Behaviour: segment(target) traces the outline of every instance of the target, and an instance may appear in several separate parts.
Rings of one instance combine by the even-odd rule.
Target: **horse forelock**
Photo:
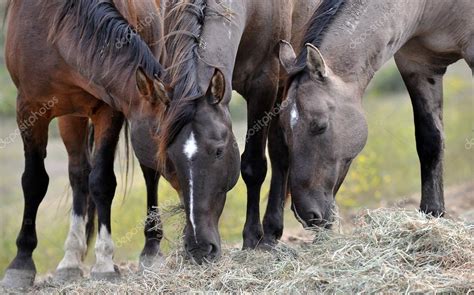
[[[141,68],[146,75],[151,79],[162,76],[164,72],[148,46],[117,8],[112,1],[90,0],[63,0],[56,8],[57,14],[51,19],[50,40],[55,43],[59,38],[66,36],[72,41],[71,48],[76,48],[81,54],[76,56],[78,64],[94,78],[99,78],[106,85],[111,84],[117,76],[130,78],[135,74],[137,69]],[[130,11],[131,16],[136,12]]]
[[[165,28],[165,62],[167,74],[166,82],[170,85],[173,91],[170,104],[164,116],[160,131],[160,138],[159,159],[164,160],[160,163],[165,164],[166,154],[166,150],[176,137],[184,126],[193,120],[196,112],[196,99],[203,95],[199,85],[197,75],[199,56],[198,50],[201,42],[201,35],[207,7],[207,0],[187,0],[183,1],[174,1],[167,9],[164,20]]]
[[[300,71],[304,69],[306,65],[307,50],[305,45],[309,43],[317,47],[321,46],[326,31],[333,21],[338,12],[340,12],[346,1],[347,0],[323,0],[313,14],[308,23],[305,35],[303,41],[301,45],[302,50],[298,56],[296,66]],[[298,71],[294,74],[298,74]]]

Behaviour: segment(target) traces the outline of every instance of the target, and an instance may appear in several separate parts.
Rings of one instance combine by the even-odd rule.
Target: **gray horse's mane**
[[[307,49],[304,45],[308,43],[312,44],[317,47],[319,47],[325,35],[326,31],[331,24],[338,12],[340,12],[345,3],[345,0],[323,0],[312,16],[308,23],[307,30],[305,36],[303,40],[302,49],[297,59],[296,67],[301,70],[305,69],[306,63]]]

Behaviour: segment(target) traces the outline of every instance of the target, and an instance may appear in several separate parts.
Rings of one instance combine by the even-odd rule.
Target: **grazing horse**
[[[132,1],[66,0],[61,1],[39,0],[9,0],[6,52],[6,64],[13,80],[18,89],[17,106],[17,119],[24,145],[25,167],[22,182],[25,203],[22,225],[17,240],[18,253],[6,271],[3,284],[10,287],[24,287],[33,284],[36,272],[32,254],[37,245],[36,227],[35,223],[38,208],[46,193],[49,180],[44,164],[48,135],[48,125],[52,119],[58,117],[61,134],[69,156],[69,175],[73,193],[73,205],[70,229],[65,246],[65,255],[58,267],[56,274],[59,278],[74,278],[81,275],[80,265],[87,249],[86,236],[86,220],[93,221],[94,203],[97,209],[99,228],[95,250],[96,262],[92,270],[92,277],[100,279],[117,277],[117,270],[113,262],[113,243],[111,239],[111,206],[116,187],[116,180],[113,169],[116,147],[125,117],[130,121],[135,151],[142,165],[148,189],[148,212],[156,210],[158,174],[156,168],[155,154],[147,155],[145,150],[140,144],[151,137],[161,110],[157,101],[166,96],[164,86],[158,78],[164,74],[162,68],[155,58],[161,51],[156,42],[161,38],[161,27],[157,3],[153,0],[142,1],[136,7]],[[145,227],[146,243],[141,257],[146,260],[159,254],[161,234],[157,221],[148,220]],[[94,128],[94,155],[90,162],[87,142],[89,118]],[[87,232],[92,232],[89,225]]]
[[[421,211],[437,217],[442,216],[445,211],[443,192],[443,152],[444,144],[442,112],[443,99],[442,82],[447,66],[463,58],[474,71],[474,24],[472,20],[474,2],[470,0],[449,1],[369,0],[354,1],[324,0],[314,14],[308,28],[298,56],[287,41],[280,44],[280,60],[289,76],[285,94],[289,107],[282,112],[281,123],[284,129],[290,160],[290,185],[293,212],[305,227],[328,226],[333,217],[334,198],[344,179],[351,163],[365,145],[368,133],[366,120],[362,108],[362,97],[369,82],[385,62],[393,56],[410,95],[413,107],[417,149],[421,166]]]
[[[173,2],[165,8],[164,19],[165,50],[163,64],[167,70],[166,84],[171,87],[168,105],[160,129],[159,143],[160,149],[158,158],[166,169],[174,171],[182,189],[181,196],[185,204],[187,220],[185,231],[185,247],[188,254],[198,263],[220,257],[220,238],[218,230],[218,221],[224,207],[227,192],[234,186],[238,178],[240,168],[248,190],[247,218],[243,234],[243,248],[254,248],[260,245],[274,245],[281,236],[283,228],[283,209],[286,195],[287,165],[279,149],[282,132],[269,138],[272,167],[272,186],[262,228],[260,217],[260,191],[267,172],[266,148],[267,136],[269,132],[271,119],[278,116],[278,108],[274,109],[280,82],[280,66],[278,56],[279,39],[292,37],[292,16],[297,14],[300,21],[311,16],[313,1],[269,0],[256,1],[250,0],[187,0]],[[248,120],[248,130],[245,149],[241,161],[237,144],[232,129],[229,107],[233,89],[239,92],[247,100]]]

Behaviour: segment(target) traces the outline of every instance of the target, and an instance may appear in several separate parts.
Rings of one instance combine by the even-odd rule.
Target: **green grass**
[[[369,141],[365,149],[355,162],[337,198],[341,210],[366,207],[374,208],[381,205],[382,201],[395,200],[419,191],[420,187],[419,166],[415,148],[413,117],[408,96],[405,92],[396,94],[384,95],[372,89],[365,99],[364,104],[369,123]],[[463,63],[455,66],[448,76],[445,83],[446,92],[445,107],[446,142],[445,180],[447,185],[461,183],[473,180],[474,149],[469,150],[465,148],[466,139],[474,138],[474,104],[472,96],[472,83],[470,72]],[[49,193],[40,208],[37,225],[39,244],[34,256],[38,269],[42,273],[54,270],[63,255],[63,244],[67,232],[69,211],[71,204],[67,175],[67,157],[60,141],[52,137],[48,150],[47,168],[51,177]],[[23,203],[20,183],[23,161],[21,141],[17,140],[14,144],[0,150],[0,191],[2,202],[0,212],[0,276],[16,253],[15,240],[19,229]],[[120,184],[114,204],[112,223],[114,240],[124,238],[128,241],[116,250],[116,261],[136,260],[143,245],[142,223],[145,216],[145,187],[137,166],[135,169],[134,182],[129,194],[124,198]],[[236,187],[228,194],[226,206],[220,221],[220,229],[224,243],[229,244],[240,244],[246,209],[246,189],[241,179]],[[176,247],[176,241],[182,230],[178,218],[165,221],[165,239],[163,244],[165,252]],[[178,202],[177,194],[162,180],[159,192],[161,206],[169,207]],[[3,139],[16,128],[12,119],[3,119],[0,125],[0,135]],[[14,100],[11,84],[6,92],[0,87],[1,104],[12,104]],[[245,118],[243,100],[234,100],[233,105],[234,118]],[[287,228],[299,226],[288,209],[285,218]],[[264,211],[270,176],[268,175],[262,191],[262,211]],[[242,142],[245,127],[240,120],[233,126]],[[3,67],[0,71],[0,83],[7,79]],[[93,253],[88,254],[88,266],[94,261]],[[123,174],[117,164],[117,173],[119,180]],[[383,71],[393,71],[393,63]],[[377,79],[373,85],[384,83]]]

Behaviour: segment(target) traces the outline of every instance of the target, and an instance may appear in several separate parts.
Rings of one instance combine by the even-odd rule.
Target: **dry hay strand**
[[[332,231],[322,230],[315,231],[315,240],[312,244],[293,247],[282,243],[272,252],[255,251],[242,251],[238,249],[226,248],[219,262],[202,266],[194,265],[177,250],[170,254],[161,265],[148,269],[142,275],[134,272],[135,266],[131,264],[122,267],[123,280],[117,283],[95,282],[86,279],[75,284],[58,286],[47,280],[36,287],[32,292],[43,293],[147,293],[151,292],[170,293],[199,292],[303,294],[310,293],[335,293],[340,294],[363,293],[409,293],[418,292],[441,293],[472,293],[474,289],[474,225],[447,219],[435,219],[414,211],[387,209],[364,212],[358,219],[354,232],[347,234],[340,234]]]

